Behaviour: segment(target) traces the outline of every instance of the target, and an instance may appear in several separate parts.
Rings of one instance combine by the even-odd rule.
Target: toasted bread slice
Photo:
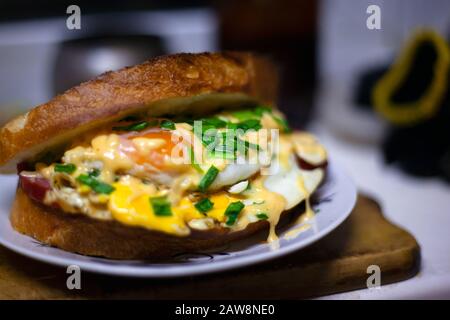
[[[25,114],[14,119],[0,129],[0,172],[14,172],[17,162],[30,161],[87,130],[135,112],[145,112],[150,116],[188,112],[194,114],[210,112],[218,108],[232,108],[258,102],[272,104],[276,96],[277,77],[274,66],[265,58],[250,53],[227,52],[223,53],[179,54],[155,58],[142,64],[107,73],[71,89]]]
[[[19,186],[11,213],[11,222],[14,229],[38,240],[45,244],[57,247],[64,250],[85,255],[105,257],[115,259],[153,259],[168,258],[181,253],[197,252],[222,246],[232,241],[245,238],[269,226],[268,221],[261,221],[250,224],[243,231],[229,232],[229,228],[218,228],[205,231],[194,231],[187,237],[180,237],[138,227],[127,226],[115,221],[96,220],[85,215],[79,215],[67,214],[63,212],[40,204],[30,199]]]

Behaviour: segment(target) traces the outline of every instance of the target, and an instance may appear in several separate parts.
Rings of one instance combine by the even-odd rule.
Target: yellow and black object
[[[409,173],[420,176],[441,176],[450,182],[450,111],[449,82],[450,51],[447,41],[434,31],[427,30],[416,33],[393,64],[374,84],[371,99],[375,110],[392,125],[382,145],[385,158],[388,163],[396,163],[404,170]]]
[[[414,34],[411,39],[391,65],[382,65],[361,74],[355,93],[355,104],[360,108],[371,108],[387,121],[390,125],[382,146],[385,159],[387,163],[395,163],[405,171],[416,176],[439,176],[450,181],[450,69],[450,52],[448,41],[432,30],[422,30]]]
[[[448,88],[448,80],[450,61],[450,51],[446,40],[437,33],[431,30],[424,30],[416,33],[389,69],[378,81],[373,89],[372,100],[377,112],[387,120],[397,126],[411,126],[427,120],[433,118],[443,106],[444,98]]]

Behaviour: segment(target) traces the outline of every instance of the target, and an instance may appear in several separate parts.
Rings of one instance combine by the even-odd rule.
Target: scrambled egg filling
[[[292,133],[280,112],[261,107],[251,109],[220,113],[208,118],[196,119],[153,119],[142,117],[135,119],[127,118],[111,126],[80,137],[64,154],[60,162],[47,165],[38,162],[35,170],[50,182],[51,190],[46,193],[44,203],[57,206],[67,213],[82,214],[98,219],[115,220],[126,225],[137,226],[181,236],[189,235],[192,229],[206,230],[218,227],[226,227],[234,231],[245,229],[248,224],[266,219],[271,225],[269,240],[276,238],[274,229],[282,212],[308,199],[323,178],[324,170],[322,166],[326,161],[326,151],[313,136],[306,133]],[[298,156],[313,167],[304,171],[299,164]],[[278,134],[271,136],[268,129],[276,129]]]

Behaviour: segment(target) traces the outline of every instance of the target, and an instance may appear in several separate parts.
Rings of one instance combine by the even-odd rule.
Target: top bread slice
[[[46,103],[38,106],[27,113],[12,120],[0,129],[0,172],[4,173],[15,172],[17,164],[23,161],[31,161],[40,155],[84,132],[132,113],[143,112],[150,116],[187,113],[194,114],[207,113],[219,108],[231,108],[258,103],[274,104],[277,88],[277,77],[275,67],[268,59],[251,53],[241,52],[225,52],[221,53],[180,54],[158,57],[150,60],[142,64],[103,74],[96,78],[70,89]]]

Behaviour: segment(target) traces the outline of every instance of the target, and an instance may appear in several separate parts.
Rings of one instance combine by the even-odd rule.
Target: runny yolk
[[[126,137],[130,140],[137,138],[156,139],[161,140],[164,142],[159,146],[152,148],[143,154],[137,150],[131,153],[131,156],[135,162],[139,164],[143,164],[147,163],[155,167],[160,168],[165,167],[172,154],[172,151],[176,144],[172,140],[172,135],[171,131],[165,130],[156,130],[152,131],[148,131],[143,134],[130,136]]]

